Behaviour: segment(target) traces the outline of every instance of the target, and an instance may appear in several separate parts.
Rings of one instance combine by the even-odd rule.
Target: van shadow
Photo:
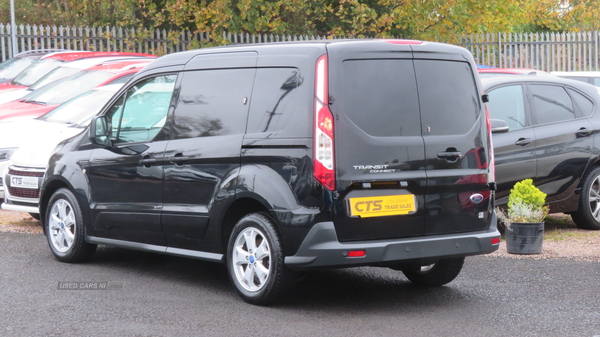
[[[386,268],[368,267],[322,270],[296,273],[296,282],[283,299],[271,308],[309,310],[316,309],[320,310],[329,309],[339,312],[353,312],[358,310],[406,312],[411,312],[446,306],[462,306],[467,300],[468,295],[462,293],[450,284],[443,287],[431,288],[416,286],[406,279],[401,272]],[[142,277],[150,277],[169,284],[197,289],[199,297],[205,290],[225,296],[227,301],[233,300],[245,304],[238,296],[230,282],[225,265],[197,260],[111,247],[99,246],[95,256],[87,265],[109,269],[113,272]]]

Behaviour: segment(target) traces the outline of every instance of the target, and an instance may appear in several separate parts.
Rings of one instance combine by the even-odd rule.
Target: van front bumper
[[[486,254],[494,252],[499,248],[500,235],[496,225],[495,213],[490,230],[475,232],[416,237],[388,240],[363,241],[342,243],[338,242],[333,222],[318,223],[311,229],[295,255],[286,257],[284,262],[290,269],[295,270],[313,269],[323,267],[346,267],[370,265],[379,265],[425,261],[456,257]],[[364,256],[356,257],[351,257],[351,252],[364,251]]]

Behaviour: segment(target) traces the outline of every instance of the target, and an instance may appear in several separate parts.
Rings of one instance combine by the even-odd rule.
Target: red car
[[[156,56],[148,54],[138,53],[107,52],[70,51],[72,52],[59,52],[47,54],[36,60],[29,66],[22,71],[11,81],[3,83],[0,83],[0,93],[9,90],[13,90],[22,89],[28,87],[45,75],[54,69],[68,62],[88,58],[114,56],[129,56],[150,57],[155,58]]]
[[[152,59],[130,59],[132,60],[109,62],[91,67],[61,80],[57,81],[35,91],[19,100],[6,103],[0,105],[0,120],[3,119],[17,117],[38,117],[54,109],[54,108],[76,96],[95,87],[112,84],[124,83],[142,68],[152,61]]]
[[[479,74],[485,76],[493,76],[516,75],[528,75],[549,76],[554,76],[547,72],[535,69],[519,68],[481,68],[477,70]]]

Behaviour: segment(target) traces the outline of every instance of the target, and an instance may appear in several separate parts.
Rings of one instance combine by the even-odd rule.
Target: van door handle
[[[529,144],[533,141],[532,140],[531,138],[519,138],[515,143],[515,145],[522,146],[524,146]]]
[[[189,158],[184,156],[177,156],[177,155],[175,156],[170,158],[170,162],[176,165],[181,165],[185,162],[189,160]]]
[[[147,157],[148,158],[141,159],[139,162],[139,164],[145,167],[149,167],[153,164],[157,162],[157,160],[156,159]]]
[[[453,163],[457,161],[462,155],[461,156],[461,152],[457,151],[449,151],[445,152],[440,152],[437,154],[438,158],[446,159],[446,161]]]
[[[593,132],[592,131],[584,127],[581,127],[576,133],[578,137],[584,137],[589,135]]]

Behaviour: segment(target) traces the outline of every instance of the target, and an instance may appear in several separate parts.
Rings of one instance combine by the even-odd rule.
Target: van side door
[[[226,206],[234,200],[236,176],[241,164],[240,153],[247,120],[248,109],[255,75],[256,52],[198,55],[189,62],[182,76],[179,95],[174,113],[173,140],[168,144],[165,153],[162,224],[169,247],[189,250],[218,251],[220,247],[220,221]]]
[[[169,139],[166,122],[177,75],[161,75],[145,79],[131,86],[108,110],[105,115],[111,125],[113,146],[109,148],[98,148],[93,151],[86,169],[90,187],[91,199],[91,218],[96,235],[108,238],[165,246],[165,240],[160,220],[162,206],[163,154]]]

